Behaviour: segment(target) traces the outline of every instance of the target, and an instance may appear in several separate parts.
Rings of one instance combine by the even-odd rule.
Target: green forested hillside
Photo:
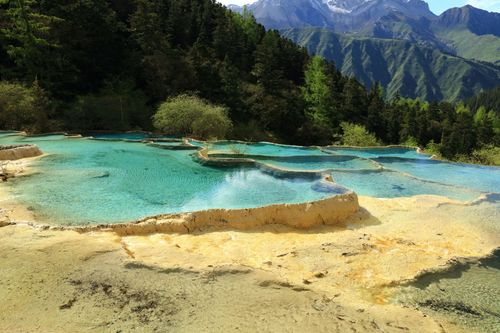
[[[484,108],[475,112],[464,106],[445,102],[433,103],[399,97],[396,93],[403,82],[408,88],[401,93],[437,100],[444,96],[452,100],[498,83],[498,69],[416,47],[408,42],[394,41],[394,52],[385,52],[381,46],[385,40],[355,39],[311,30],[304,38],[325,55],[343,55],[335,61],[345,73],[357,75],[370,84],[377,80],[389,86],[387,97],[377,82],[368,89],[355,78],[342,74],[333,63],[314,56],[273,30],[266,31],[247,11],[237,15],[213,0],[50,0],[18,0],[0,4],[0,129],[23,130],[33,133],[62,130],[68,131],[153,129],[152,116],[156,113],[154,124],[160,130],[181,128],[177,133],[211,139],[210,135],[248,140],[269,140],[306,145],[346,142],[347,132],[369,133],[369,143],[410,143],[428,147],[448,158],[457,158],[500,142],[500,124],[498,115]],[[188,115],[189,127],[179,117]],[[430,67],[441,74],[433,77]],[[482,156],[480,162],[490,163]]]
[[[422,46],[436,48],[444,53],[456,55],[463,58],[500,64],[500,38],[497,26],[500,26],[500,15],[496,13],[491,13],[468,6],[461,8],[450,9],[435,19],[431,20],[423,18],[419,19],[410,18],[399,13],[392,13],[382,18],[371,26],[368,26],[363,30],[354,34],[370,37],[399,39],[410,41]]]
[[[73,130],[151,128],[151,118],[154,108],[168,97],[188,92],[228,107],[232,118],[242,124],[258,121],[261,128],[272,132],[284,140],[296,140],[298,130],[305,121],[302,110],[299,87],[303,79],[303,69],[308,59],[307,52],[273,31],[266,32],[263,26],[257,24],[252,16],[234,14],[220,4],[210,0],[182,0],[162,1],[140,0],[109,1],[103,0],[61,0],[47,1],[22,0],[0,3],[0,76],[2,80],[21,83],[29,87],[36,81],[52,98],[54,111],[50,113],[54,125]],[[283,126],[285,118],[289,126]]]
[[[361,82],[367,85],[377,81],[385,87],[386,95],[390,98],[399,93],[404,96],[411,97],[418,97],[428,100],[441,100],[456,101],[475,94],[483,89],[490,89],[500,84],[500,67],[488,64],[477,62],[446,54],[436,49],[427,48],[403,40],[362,37],[337,34],[325,29],[307,28],[309,29],[291,29],[282,31],[282,35],[293,40],[299,44],[306,47],[312,53],[320,55],[334,62],[344,75],[355,75]]]
[[[470,30],[461,28],[445,29],[436,28],[435,31],[436,35],[450,47],[455,53],[457,55],[463,58],[489,62],[500,66],[500,37],[491,34],[479,35],[474,34]]]

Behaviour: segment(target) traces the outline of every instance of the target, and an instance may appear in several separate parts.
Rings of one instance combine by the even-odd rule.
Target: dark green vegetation
[[[419,97],[425,100],[438,101],[442,100],[455,101],[470,96],[483,89],[490,89],[500,85],[500,67],[489,63],[470,60],[444,53],[438,49],[420,45],[403,39],[388,39],[361,37],[352,35],[338,34],[326,29],[306,28],[304,29],[291,29],[282,31],[283,36],[292,39],[300,45],[306,47],[310,53],[319,55],[333,61],[344,75],[354,76],[364,84],[368,86],[377,81],[381,83],[384,87],[387,97],[391,98],[399,94],[406,97],[414,98]],[[498,49],[500,53],[500,37],[493,37],[498,39]],[[494,56],[500,59],[498,53]],[[471,40],[469,37],[463,40]]]
[[[197,113],[200,121],[192,120],[182,132],[206,137],[223,135],[233,127],[228,137],[249,140],[270,140],[300,144],[328,144],[339,139],[345,129],[352,129],[363,138],[372,137],[358,127],[350,127],[343,123],[362,125],[381,142],[391,144],[410,142],[432,147],[448,159],[472,154],[475,150],[499,143],[498,114],[485,107],[482,112],[446,103],[429,103],[395,97],[387,101],[380,84],[374,84],[369,91],[355,79],[344,76],[333,64],[318,57],[310,57],[304,49],[283,38],[275,31],[267,31],[247,13],[237,14],[210,0],[128,0],[116,1],[94,0],[47,1],[19,0],[0,4],[0,77],[3,82],[0,88],[0,128],[42,132],[61,129],[73,131],[151,129],[154,110],[160,105],[160,112],[155,119],[159,129],[172,131],[170,120],[162,117],[182,101],[175,96],[184,95],[186,104],[193,103],[206,110]],[[228,126],[216,126],[222,122]]]
[[[473,111],[476,112],[482,105],[485,109],[495,111],[498,117],[500,114],[500,86],[496,88],[488,91],[486,91],[481,93],[468,99],[466,102],[467,106]]]

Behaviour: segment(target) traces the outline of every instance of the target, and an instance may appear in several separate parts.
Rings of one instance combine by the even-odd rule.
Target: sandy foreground
[[[444,317],[429,316],[416,309],[388,303],[393,287],[413,279],[424,271],[446,269],[454,258],[484,257],[500,246],[500,235],[494,224],[500,220],[498,203],[493,200],[484,200],[469,204],[453,202],[441,197],[424,196],[385,200],[363,197],[359,199],[362,209],[341,227],[321,226],[305,231],[277,225],[271,225],[248,230],[205,230],[191,234],[158,234],[121,236],[109,231],[78,232],[69,230],[52,230],[23,223],[34,219],[29,211],[16,204],[0,191],[0,278],[0,332],[296,332],[466,332]]]

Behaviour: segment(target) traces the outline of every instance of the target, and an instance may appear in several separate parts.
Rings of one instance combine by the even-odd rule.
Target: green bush
[[[491,145],[487,145],[475,150],[469,155],[461,155],[457,156],[456,160],[460,162],[487,165],[491,165],[500,166],[500,147],[496,147]]]
[[[192,124],[192,132],[194,136],[204,138],[224,138],[229,130],[232,126],[231,120],[227,116],[225,109],[218,107],[210,107],[202,113],[196,117]]]
[[[438,156],[439,157],[441,157],[441,152],[440,154],[441,149],[441,145],[436,143],[432,140],[427,144],[427,145],[425,148],[425,153]]]
[[[343,135],[341,141],[342,144],[348,146],[362,146],[366,147],[373,146],[380,146],[380,142],[378,140],[375,135],[367,131],[367,130],[364,126],[345,122],[341,124]]]
[[[410,137],[407,138],[406,141],[402,142],[402,145],[409,147],[417,147],[419,146],[418,142],[415,138],[410,136]]]
[[[53,123],[48,119],[52,112],[52,106],[51,102],[42,88],[35,81],[32,87],[28,88],[22,85],[16,83],[0,82],[0,128],[14,130],[23,130],[30,133],[39,133],[48,131],[53,129]]]
[[[187,95],[181,95],[171,98],[161,104],[153,118],[153,125],[158,129],[166,134],[179,135],[188,135],[204,139],[223,139],[232,128],[232,123],[227,114],[227,110],[220,106],[213,105],[195,96]]]

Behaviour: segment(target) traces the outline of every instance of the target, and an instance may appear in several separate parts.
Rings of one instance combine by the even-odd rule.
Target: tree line
[[[399,97],[387,101],[379,84],[375,83],[368,90],[354,78],[343,76],[331,62],[307,54],[306,50],[281,37],[277,31],[264,29],[247,10],[238,15],[212,0],[13,0],[0,2],[0,127],[40,132],[63,129],[71,131],[152,129],[155,110],[163,103],[177,96],[197,96],[211,107],[222,106],[232,125],[226,123],[229,137],[250,140],[271,140],[304,145],[325,144],[340,141],[348,123],[362,126],[381,143],[390,144],[410,143],[428,147],[448,158],[469,155],[482,147],[499,145],[499,114],[494,97],[482,95],[464,104],[454,105],[444,102],[427,102]],[[209,124],[213,124],[215,118],[202,113]]]

